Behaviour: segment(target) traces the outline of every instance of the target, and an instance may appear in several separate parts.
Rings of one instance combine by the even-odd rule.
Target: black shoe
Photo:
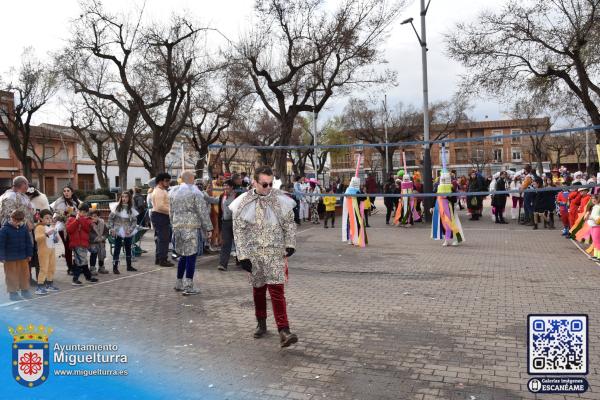
[[[328,226],[326,225],[323,226],[325,227],[323,228],[328,229]]]
[[[227,271],[227,266],[219,265],[217,269],[220,271]]]
[[[138,270],[137,269],[131,266],[130,266],[125,270],[130,271],[134,272]]]
[[[73,280],[72,283],[73,286],[80,286],[84,284],[81,281],[77,280]]]
[[[279,332],[280,338],[280,344],[282,348],[288,347],[293,344],[298,342],[298,336],[294,334],[289,331],[289,329],[284,329]]]
[[[159,263],[159,266],[164,267],[174,267],[175,265],[175,264],[167,260],[164,260]]]
[[[116,268],[113,268],[113,274],[120,274],[120,270],[119,272],[118,268],[114,267]]]
[[[87,279],[88,282],[93,283],[97,283],[98,281],[98,279],[93,277],[89,278],[91,279]]]
[[[267,332],[267,330],[266,319],[258,319],[257,322],[257,327],[253,335],[255,339],[256,338],[260,338],[264,336]]]

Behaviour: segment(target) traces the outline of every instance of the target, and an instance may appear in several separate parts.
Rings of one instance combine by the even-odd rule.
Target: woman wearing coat
[[[495,223],[502,224],[507,224],[503,216],[506,205],[507,194],[494,194],[492,200],[492,205],[495,209],[494,216],[495,214]],[[503,192],[507,190],[507,175],[506,171],[502,171],[499,176],[496,180],[495,191]]]

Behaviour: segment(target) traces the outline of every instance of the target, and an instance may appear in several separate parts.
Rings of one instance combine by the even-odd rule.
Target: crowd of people
[[[258,339],[266,334],[266,292],[269,292],[282,347],[287,347],[299,339],[289,331],[284,286],[288,276],[288,258],[294,254],[296,226],[303,223],[320,224],[323,217],[324,228],[335,228],[337,206],[342,205],[342,240],[356,246],[367,246],[368,215],[376,210],[374,176],[370,175],[362,185],[357,173],[346,186],[336,180],[323,189],[319,181],[300,176],[287,186],[267,167],[259,167],[251,180],[245,173],[220,176],[213,181],[196,180],[192,171],[183,171],[176,186],[168,172],[156,175],[146,197],[138,188],[120,193],[116,201],[111,203],[106,222],[95,205],[79,200],[71,187],[64,187],[62,193],[51,205],[46,196],[30,185],[25,177],[14,178],[12,187],[0,196],[0,260],[4,265],[7,291],[12,302],[32,298],[31,285],[35,287],[34,295],[42,296],[61,290],[55,283],[58,242],[62,241],[67,272],[74,286],[98,282],[101,275],[111,273],[106,265],[107,245],[110,241],[113,274],[120,274],[120,258],[123,251],[127,271],[135,272],[133,248],[142,233],[152,226],[155,237],[155,265],[162,267],[177,267],[174,290],[186,296],[199,294],[200,290],[193,284],[197,258],[207,252],[219,252],[217,270],[227,272],[232,255],[238,267],[248,272],[252,284],[257,326],[254,336]],[[430,211],[433,216],[431,237],[453,247],[465,240],[456,208],[467,209],[472,221],[482,219],[484,198],[491,196],[491,217],[496,224],[507,224],[506,207],[511,208],[510,219],[533,229],[555,229],[555,215],[562,225],[562,236],[591,244],[587,250],[591,257],[600,261],[600,199],[596,178],[577,172],[572,174],[563,168],[540,175],[529,164],[521,171],[502,171],[487,179],[474,169],[467,177],[457,178],[455,172],[443,170],[434,183],[435,200]],[[424,191],[420,175],[403,170],[389,178],[383,188],[386,211],[385,223],[408,227],[423,221],[425,199],[413,195]],[[350,196],[335,196],[341,192]]]

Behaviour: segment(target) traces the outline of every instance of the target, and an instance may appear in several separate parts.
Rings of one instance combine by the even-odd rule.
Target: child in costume
[[[431,237],[435,240],[443,240],[442,246],[447,246],[451,240],[451,246],[457,246],[466,239],[465,238],[459,218],[454,209],[454,203],[449,200],[448,196],[437,196],[432,215],[432,224]],[[437,190],[437,194],[451,193],[456,191],[453,186],[451,176],[446,167],[445,153],[442,151],[442,157],[443,167]]]
[[[358,174],[360,163],[360,157],[358,158],[355,176],[351,180],[349,186],[344,193],[352,196],[347,196],[343,198],[342,229],[342,241],[360,247],[366,247],[368,242],[366,233],[365,210],[364,197],[357,197],[356,194],[364,194],[360,190],[360,181]]]
[[[35,228],[34,233],[35,239],[37,243],[39,264],[40,264],[40,272],[37,279],[38,287],[37,285],[36,295],[44,295],[51,291],[58,291],[59,289],[53,284],[56,267],[56,258],[55,247],[59,239],[58,232],[55,226],[53,226],[52,211],[45,209],[40,212],[40,221]]]
[[[401,225],[405,227],[412,227],[415,221],[419,221],[420,216],[416,208],[416,198],[411,196],[402,196],[396,209],[395,222],[396,225]],[[406,160],[403,153],[404,165],[404,169],[400,186],[402,195],[412,195],[414,192],[414,186],[406,166]]]
[[[334,228],[335,220],[335,208],[337,200],[335,196],[333,196],[333,190],[332,186],[327,188],[327,193],[330,196],[324,196],[323,201],[325,208],[324,228],[328,228],[328,222],[331,218],[331,227]]]
[[[562,236],[568,236],[569,232],[569,191],[562,189],[558,194],[556,200],[556,205],[563,227]]]

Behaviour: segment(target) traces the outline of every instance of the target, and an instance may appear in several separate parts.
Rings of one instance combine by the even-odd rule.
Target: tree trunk
[[[124,191],[128,189],[128,163],[127,159],[123,160],[122,159],[118,159],[119,179],[119,180],[121,191]]]
[[[38,185],[37,189],[42,193],[45,193],[45,171],[43,167],[43,165],[38,171]]]
[[[105,189],[105,190],[109,189],[109,185],[105,170],[103,168],[103,164],[101,159],[99,159],[95,164],[95,168],[98,181],[101,189]]]
[[[279,176],[284,185],[288,183],[287,170],[287,150],[276,149],[273,156],[274,160],[274,171],[275,175]],[[289,144],[293,129],[293,124],[295,119],[295,115],[286,115],[280,123],[280,132],[281,134],[279,142],[279,146],[287,146]]]
[[[23,176],[27,178],[29,182],[30,181],[32,180],[33,172],[32,164],[32,160],[30,156],[28,156],[25,151],[25,155],[19,158],[21,162],[22,166],[22,172]]]
[[[158,173],[163,172],[167,172],[166,169],[165,156],[163,156],[159,150],[160,149],[153,149],[153,151],[151,157],[151,170],[149,171],[151,175],[155,177]]]

